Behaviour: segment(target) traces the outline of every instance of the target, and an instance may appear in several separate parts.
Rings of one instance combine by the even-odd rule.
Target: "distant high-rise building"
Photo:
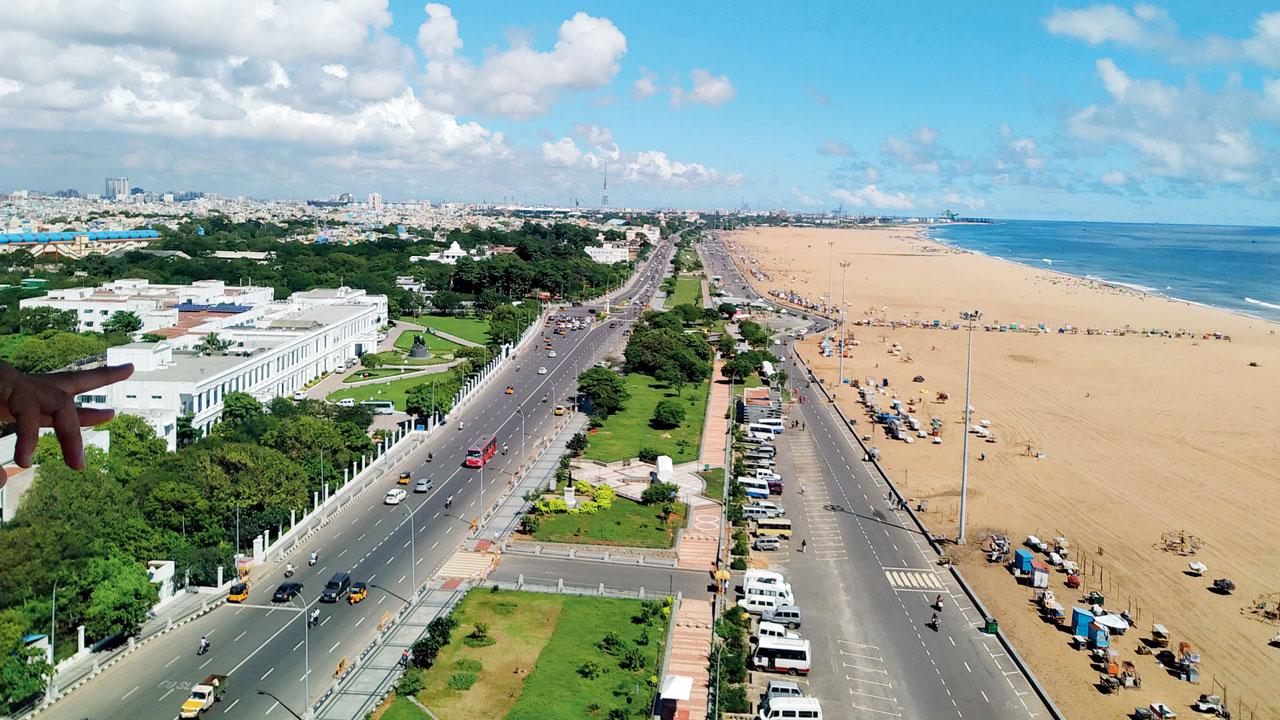
[[[368,193],[367,199],[367,203],[370,208],[374,210],[381,210],[383,205],[383,199],[379,192]]]
[[[108,177],[105,181],[105,189],[104,198],[112,199],[128,197],[131,191],[131,187],[127,177],[122,177],[114,178]]]
[[[603,186],[601,200],[601,207],[603,208],[608,207],[609,202],[607,184],[607,165],[603,174]]]

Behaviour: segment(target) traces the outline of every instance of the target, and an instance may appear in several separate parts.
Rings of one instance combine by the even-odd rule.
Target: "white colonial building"
[[[245,392],[264,402],[278,396],[288,396],[325,372],[333,371],[366,352],[375,351],[380,330],[388,321],[387,297],[367,294],[364,290],[343,287],[294,293],[288,300],[265,303],[237,312],[192,311],[193,316],[160,332],[170,338],[162,342],[138,342],[108,349],[108,364],[133,363],[135,370],[130,379],[76,398],[80,405],[106,407],[145,418],[173,450],[176,446],[177,418],[190,415],[192,426],[206,432],[219,420],[226,393]],[[225,352],[199,352],[210,333],[228,346]]]
[[[144,279],[120,279],[95,287],[55,289],[43,296],[21,299],[20,308],[45,307],[74,311],[78,321],[77,332],[101,332],[103,326],[115,313],[125,311],[135,313],[142,321],[142,332],[149,332],[178,325],[182,310],[198,306],[206,310],[217,308],[233,311],[242,308],[246,309],[272,302],[274,294],[273,288],[252,286],[230,287],[218,280],[205,280],[186,285],[153,284]]]

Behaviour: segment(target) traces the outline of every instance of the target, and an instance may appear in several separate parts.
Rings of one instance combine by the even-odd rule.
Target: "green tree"
[[[655,408],[651,423],[654,428],[666,429],[678,427],[684,421],[686,414],[685,407],[678,401],[671,399],[665,399],[658,402]]]
[[[145,564],[118,553],[111,553],[106,557],[90,559],[84,570],[85,575],[93,580],[93,588],[84,612],[84,622],[88,637],[103,638],[116,634],[131,636],[136,634],[146,618],[147,611],[154,605],[158,598],[157,589],[148,579]]]
[[[726,334],[721,336],[716,347],[722,358],[730,358],[734,356],[736,352],[736,343],[730,335]]]
[[[456,312],[461,306],[463,299],[462,295],[451,290],[438,290],[430,300],[433,314],[446,315],[450,315]]]
[[[448,411],[453,396],[456,391],[456,386],[450,382],[443,383],[438,382],[419,384],[410,389],[406,396],[406,412],[421,418],[425,418],[434,414],[442,414]]]
[[[368,370],[373,370],[379,367],[383,363],[378,353],[366,353],[361,356],[361,365]]]
[[[744,340],[754,348],[761,348],[766,347],[769,343],[770,333],[759,324],[753,321],[745,320],[739,323],[739,333]]]
[[[220,339],[216,333],[208,333],[195,348],[198,353],[207,354],[213,354],[222,353],[230,348],[231,342]]]
[[[140,341],[150,343],[167,341],[167,338],[163,335],[155,333],[145,333],[141,336]]]
[[[221,422],[226,425],[235,426],[244,425],[263,417],[263,406],[257,399],[247,393],[233,392],[225,395],[223,399],[223,410],[221,416]]]
[[[727,377],[732,379],[741,380],[756,370],[755,366],[745,354],[736,357],[726,362],[722,365],[721,372]]]
[[[566,444],[566,448],[575,456],[581,455],[586,449],[588,445],[588,439],[585,433],[579,432],[573,435]]]
[[[588,396],[592,399],[593,412],[606,416],[623,408],[630,396],[621,377],[612,371],[602,368],[594,367],[585,371],[578,376],[578,392]]]
[[[494,308],[489,317],[489,335],[494,345],[500,345],[508,343],[513,343],[518,340],[524,326],[524,322],[519,309],[508,303]]]
[[[303,416],[276,425],[261,436],[261,443],[277,450],[304,468],[310,477],[318,478],[324,473],[332,478],[335,468],[345,468],[354,458],[348,454],[344,447],[342,434],[333,423],[319,418]]]
[[[142,328],[142,321],[136,313],[129,311],[117,311],[111,315],[101,328],[103,332],[109,334],[114,334],[118,333],[127,334],[131,334],[138,331]]]
[[[655,379],[670,387],[676,388],[677,396],[681,394],[683,386],[686,384],[686,378],[679,365],[675,362],[667,362],[658,367],[654,375]]]
[[[642,504],[648,505],[652,505],[669,502],[675,496],[678,491],[679,487],[673,483],[667,483],[660,482],[651,484],[642,492],[641,499]]]
[[[108,461],[114,476],[120,481],[128,483],[138,478],[161,459],[168,452],[165,441],[156,436],[154,429],[141,417],[124,414],[117,416],[100,428],[109,431],[110,446]]]
[[[49,665],[43,661],[41,651],[26,647],[22,640],[27,633],[25,619],[19,609],[11,608],[0,611],[0,712],[10,713],[19,704],[44,691],[46,679],[50,671]]]
[[[201,429],[193,427],[192,422],[195,416],[191,415],[182,415],[177,420],[176,434],[177,436],[177,447],[180,449],[188,446],[196,442],[204,435]]]
[[[75,333],[78,326],[77,316],[75,310],[61,310],[51,307],[41,307],[37,306],[18,310],[15,323],[17,332],[26,335],[34,335],[49,331]]]
[[[737,310],[736,306],[731,303],[724,302],[719,304],[716,309],[720,315],[721,315],[726,319],[730,319],[735,315]]]

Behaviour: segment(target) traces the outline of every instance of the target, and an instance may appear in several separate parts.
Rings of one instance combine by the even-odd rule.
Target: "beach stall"
[[[1095,623],[1108,629],[1108,631],[1117,635],[1121,635],[1129,629],[1130,624],[1126,619],[1119,615],[1113,614],[1106,614],[1096,618]]]
[[[1074,636],[1083,637],[1087,637],[1090,623],[1094,620],[1094,615],[1087,609],[1079,607],[1073,607],[1071,618],[1071,631]]]
[[[1088,625],[1088,634],[1089,646],[1096,649],[1107,648],[1110,646],[1110,630],[1105,626],[1099,623],[1096,618]]]
[[[1048,564],[1041,560],[1036,559],[1032,561],[1031,583],[1033,587],[1040,588],[1047,588],[1049,584],[1050,569]]]
[[[1020,577],[1030,575],[1032,571],[1033,554],[1028,549],[1019,549],[1014,552],[1013,566],[1016,576]]]

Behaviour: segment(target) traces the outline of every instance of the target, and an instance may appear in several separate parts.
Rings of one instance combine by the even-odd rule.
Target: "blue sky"
[[[388,197],[597,205],[606,169],[613,205],[814,210],[927,215],[949,207],[965,214],[1005,217],[1259,224],[1280,224],[1276,146],[1280,109],[1280,13],[1252,3],[1064,4],[808,3],[789,9],[766,3],[498,2],[434,5],[394,0],[338,0],[321,7],[306,0],[227,0],[223,2],[136,0],[98,18],[93,5],[62,17],[35,0],[15,0],[0,7],[0,39],[20,50],[0,61],[0,186],[98,191],[103,175],[125,174],[147,189],[193,188],[266,197],[304,197],[377,191]]]

